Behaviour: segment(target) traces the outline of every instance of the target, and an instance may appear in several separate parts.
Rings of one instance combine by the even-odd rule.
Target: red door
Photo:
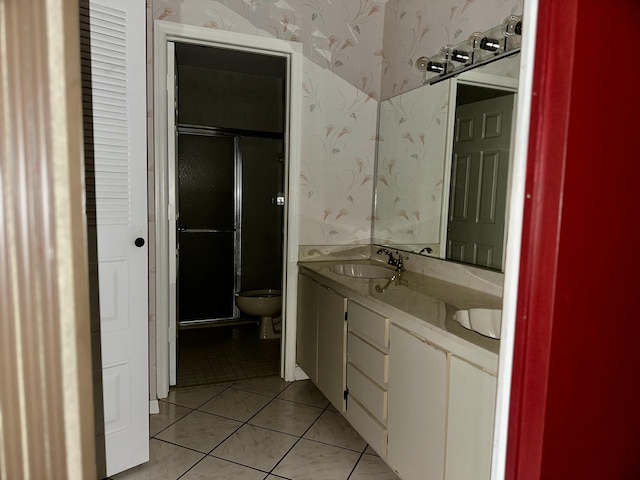
[[[637,231],[640,224],[640,196],[635,183],[640,178],[639,129],[640,97],[637,74],[640,4],[637,0],[539,0],[539,12],[525,209],[506,475],[507,479],[640,479],[640,345],[640,311],[636,304],[640,294],[640,266]]]

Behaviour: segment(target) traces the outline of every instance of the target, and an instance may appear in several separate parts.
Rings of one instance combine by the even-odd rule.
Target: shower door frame
[[[241,138],[253,138],[281,140],[284,145],[286,135],[282,133],[221,127],[212,127],[180,124],[176,121],[176,135],[189,135],[232,138],[234,147],[234,237],[233,241],[234,255],[234,283],[233,287],[234,293],[238,291],[241,285],[242,273],[242,225],[243,203],[243,154],[241,146]],[[176,308],[176,328],[200,326],[211,324],[220,324],[240,321],[240,312],[233,298],[233,313],[231,317],[218,317],[214,318],[179,321],[180,316]],[[179,223],[170,221],[169,241],[170,245],[177,245],[176,252],[176,278],[179,274],[180,247],[176,240],[171,238],[171,229],[175,230],[176,237],[181,230],[173,228]],[[176,156],[174,165],[170,165],[168,169],[168,184],[179,184],[176,176],[178,169]],[[178,199],[180,188],[176,188],[174,197],[169,193],[169,203],[176,205],[176,214],[180,211]],[[179,304],[179,295],[177,291],[175,303]],[[170,305],[170,312],[174,311]],[[172,378],[169,383],[173,385]],[[281,277],[285,276],[283,271]]]
[[[285,153],[287,159],[285,173],[286,196],[284,222],[285,234],[283,252],[283,302],[280,376],[286,381],[307,378],[295,363],[298,258],[299,240],[299,180],[301,159],[302,75],[302,44],[276,39],[163,21],[154,20],[154,167],[155,205],[155,306],[156,390],[157,398],[166,398],[169,392],[170,380],[170,361],[175,361],[175,318],[172,326],[170,320],[170,311],[175,308],[175,282],[172,290],[170,274],[170,222],[175,222],[175,206],[169,203],[169,172],[168,151],[173,143],[174,132],[168,133],[168,127],[175,110],[167,105],[167,89],[172,88],[168,73],[167,51],[171,42],[186,43],[282,57],[287,60],[287,69],[285,98],[286,104]],[[174,343],[170,348],[171,337]]]
[[[239,146],[239,134],[235,133],[230,129],[185,125],[181,125],[176,120],[176,138],[180,135],[189,135],[232,138],[233,142],[233,151],[234,175],[233,184],[234,210],[233,215],[234,219],[233,236],[234,264],[233,292],[236,293],[240,284],[241,246],[242,183],[242,158]],[[178,306],[180,302],[179,283],[180,248],[177,240],[171,238],[172,233],[171,229],[175,230],[173,234],[177,238],[182,231],[178,228],[180,208],[178,200],[180,188],[176,186],[174,199],[169,193],[169,204],[176,205],[176,222],[170,221],[170,245],[176,245],[176,267],[175,272],[177,289],[175,298],[176,308],[176,329],[198,326],[215,323],[230,322],[237,320],[240,314],[233,298],[232,300],[233,305],[231,317],[225,317],[180,321],[180,315]],[[174,158],[175,165],[168,167],[169,176],[168,183],[179,185],[179,181],[176,175],[178,171],[178,158],[177,154]],[[170,372],[170,384],[175,385],[175,379]],[[219,230],[210,230],[205,233],[223,233]],[[173,306],[170,305],[170,312],[174,311]],[[180,143],[176,141],[176,147]]]

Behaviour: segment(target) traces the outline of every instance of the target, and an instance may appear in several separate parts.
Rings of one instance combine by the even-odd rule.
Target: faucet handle
[[[378,255],[383,254],[387,255],[389,259],[388,260],[388,264],[392,265],[396,265],[396,260],[394,257],[392,252],[385,248],[380,248],[377,252]]]
[[[396,253],[398,256],[396,261],[396,265],[399,272],[400,271],[403,269],[404,265],[404,260],[409,258],[407,257],[409,256],[403,256],[401,253],[397,252]]]

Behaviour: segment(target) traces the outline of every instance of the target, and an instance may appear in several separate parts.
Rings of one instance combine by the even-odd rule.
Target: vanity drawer
[[[389,319],[350,300],[348,304],[348,329],[357,333],[361,336],[366,338],[384,349],[388,348],[389,340]]]
[[[356,399],[381,423],[386,423],[387,413],[387,391],[379,386],[368,378],[356,367],[350,363],[347,366],[347,385],[349,393],[349,397],[353,396]]]
[[[386,457],[387,451],[387,429],[382,425],[354,398],[350,396],[348,400],[346,416],[348,420],[355,429],[370,446],[382,457]]]
[[[365,341],[350,331],[348,334],[348,345],[347,349],[348,355],[348,362],[353,364],[369,377],[382,386],[386,385],[388,381],[388,354],[382,352]]]

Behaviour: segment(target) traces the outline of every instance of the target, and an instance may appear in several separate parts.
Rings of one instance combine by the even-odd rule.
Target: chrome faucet
[[[397,259],[392,252],[385,248],[380,248],[377,252],[378,255],[385,254],[389,257],[388,264],[396,267],[396,273],[390,278],[389,278],[384,286],[376,285],[375,288],[376,292],[381,293],[385,291],[389,286],[393,282],[396,286],[401,284],[402,280],[402,275],[404,268],[404,260],[409,257],[405,257],[396,250]]]
[[[386,254],[389,258],[388,263],[390,265],[395,266],[398,272],[402,272],[404,268],[404,259],[403,255],[396,251],[397,259],[392,252],[385,248],[380,248],[377,252],[378,255],[382,254]]]

